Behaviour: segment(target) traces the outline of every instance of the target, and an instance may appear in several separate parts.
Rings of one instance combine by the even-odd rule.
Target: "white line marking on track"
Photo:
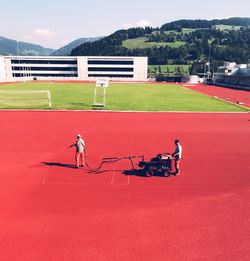
[[[128,181],[127,185],[131,184],[130,183],[130,179],[128,174],[127,178],[128,176]]]
[[[111,183],[109,184],[113,185],[114,180],[115,176],[114,166],[115,165],[111,164],[112,168],[112,176]]]
[[[44,185],[46,181],[46,172],[43,176],[43,179],[42,184]]]
[[[102,183],[95,183],[95,184],[88,182],[70,182],[72,183],[67,182],[63,183],[64,182],[59,183],[61,182],[47,182],[43,185],[105,185]]]
[[[27,112],[45,112],[45,113],[49,112],[53,113],[60,112],[72,112],[72,113],[76,112],[80,112],[99,113],[152,113],[156,114],[160,113],[173,114],[171,113],[180,114],[226,114],[246,114],[250,113],[250,111],[240,112],[233,112],[227,111],[229,112],[224,112],[218,111],[220,112],[212,111],[130,111],[106,110],[57,110],[49,109],[51,110],[41,109],[1,109],[1,111],[12,112],[20,112],[18,111]],[[233,103],[233,104],[237,106],[237,103]],[[222,100],[225,101],[227,100]]]

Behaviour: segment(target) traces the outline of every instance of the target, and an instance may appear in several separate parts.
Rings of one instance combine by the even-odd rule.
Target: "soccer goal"
[[[51,103],[51,95],[49,90],[0,90],[0,108],[26,108],[30,109],[35,108],[42,109],[47,108],[51,108],[52,104]]]
[[[106,89],[109,85],[109,80],[105,78],[103,79],[98,79],[96,80],[96,84],[94,92],[94,99],[93,106],[96,107],[104,107],[106,104]]]

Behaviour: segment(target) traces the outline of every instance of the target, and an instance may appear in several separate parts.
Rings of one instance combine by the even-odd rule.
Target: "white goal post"
[[[106,90],[109,85],[109,80],[106,78],[101,78],[96,80],[96,84],[94,92],[94,99],[93,106],[96,107],[104,107],[106,104]]]
[[[101,79],[97,79],[96,82],[96,87],[104,87],[104,88],[109,86],[109,80],[107,78],[103,78]]]
[[[47,100],[48,107],[51,108],[52,104],[51,99],[51,94],[49,90],[0,90],[0,102],[7,101],[14,101],[23,101],[23,103],[30,101],[39,104],[39,100]]]

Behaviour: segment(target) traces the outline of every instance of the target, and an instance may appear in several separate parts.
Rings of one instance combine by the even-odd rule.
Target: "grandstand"
[[[0,82],[8,82],[28,80],[61,80],[94,81],[99,78],[107,78],[111,80],[140,81],[147,81],[147,75],[148,57],[106,57],[96,56],[92,57],[84,56],[76,56],[78,57],[68,56],[61,57],[55,56],[2,56],[0,59]]]

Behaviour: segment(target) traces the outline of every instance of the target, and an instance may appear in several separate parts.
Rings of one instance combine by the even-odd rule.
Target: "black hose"
[[[97,168],[93,168],[89,166],[87,159],[86,147],[85,149],[84,147],[84,151],[85,161],[86,165],[90,172],[97,172],[102,168],[103,164],[108,163],[115,163],[119,161],[128,159],[130,162],[133,169],[134,171],[135,169],[134,163],[132,159],[135,158],[142,158],[143,162],[144,160],[144,156],[132,156],[120,157],[122,158],[115,157],[103,158],[102,162],[101,163]]]
[[[126,159],[125,157],[123,158],[119,158],[112,160],[103,160],[99,166],[100,167],[98,167],[95,169],[89,169],[90,172],[98,172],[102,167],[105,163],[115,163],[121,160]]]

